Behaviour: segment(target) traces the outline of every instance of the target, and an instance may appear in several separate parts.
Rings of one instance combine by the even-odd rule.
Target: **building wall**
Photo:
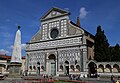
[[[51,67],[55,65],[55,71],[56,75],[59,75],[64,74],[64,76],[66,72],[70,74],[76,74],[76,73],[80,74],[80,72],[87,72],[88,70],[86,65],[88,60],[87,57],[88,52],[87,41],[87,37],[85,34],[85,33],[84,29],[81,28],[76,25],[69,20],[69,16],[67,12],[60,9],[52,8],[54,9],[49,10],[42,18],[40,30],[31,38],[30,43],[27,43],[26,50],[27,57],[26,60],[27,60],[26,67],[29,73],[32,74],[38,74],[39,70],[39,66],[40,68],[40,73],[43,74],[48,74],[50,75],[52,71]],[[59,34],[58,35],[55,39],[51,37],[51,33],[54,28],[58,30]],[[52,11],[53,12],[56,11],[56,16],[51,16]],[[54,59],[50,59],[50,57],[55,57],[55,61]],[[92,54],[91,55],[92,57]],[[38,64],[39,63],[41,64]]]
[[[25,71],[26,60],[24,57],[22,60],[22,67],[21,65],[22,75]]]
[[[114,73],[116,73],[115,74],[120,72],[120,67],[119,63],[114,63],[114,64],[110,62],[104,63],[106,62],[100,62],[93,61],[94,59],[94,36],[90,33],[88,32],[80,26],[79,26],[72,22],[69,18],[69,13],[65,11],[58,8],[53,8],[49,10],[48,11],[48,12],[43,15],[41,19],[41,24],[40,28],[36,34],[32,37],[29,43],[27,43],[26,48],[26,70],[27,70],[29,75],[36,74],[34,75],[44,74],[53,75],[51,74],[59,75],[74,74],[81,74],[81,77],[86,76],[86,78],[88,74],[92,74],[90,71],[89,64],[91,63],[93,64],[91,64],[94,69],[94,74],[100,73],[102,75],[108,74],[110,75]],[[52,38],[51,34],[53,29],[55,29],[58,31],[57,36],[56,38]]]
[[[0,58],[1,59],[0,62],[0,75],[8,75],[9,73],[9,69],[10,59],[7,58],[7,55],[1,55],[6,58],[2,59],[4,58]],[[25,70],[25,59],[26,58],[22,59],[22,68],[21,66],[22,73],[22,75]]]

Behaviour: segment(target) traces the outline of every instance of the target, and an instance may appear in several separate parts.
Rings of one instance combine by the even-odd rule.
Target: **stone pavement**
[[[12,83],[17,81],[17,83],[26,83],[24,82],[28,83],[26,82],[32,83],[33,80],[24,80],[24,78],[29,78],[38,79],[42,79],[44,77],[36,76],[28,76],[30,77],[18,78],[8,78],[4,80],[0,80],[0,83]],[[91,81],[93,83],[113,83],[109,80],[111,79],[106,79],[102,78],[98,79],[99,78],[80,78],[81,80],[89,82],[87,81]],[[69,80],[69,77],[67,76],[65,77],[53,77],[53,79],[58,80]]]
[[[92,81],[92,83],[112,83],[110,79],[100,78],[101,79],[95,78],[80,78],[83,80],[88,81]]]
[[[101,79],[95,78],[80,78],[81,80],[86,81],[91,81],[93,83],[112,83],[110,79],[100,78]],[[65,76],[67,77],[54,77],[54,79],[65,80],[69,80],[69,77]]]

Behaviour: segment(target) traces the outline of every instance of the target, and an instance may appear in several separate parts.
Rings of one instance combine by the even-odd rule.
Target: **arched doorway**
[[[52,54],[48,56],[50,69],[49,74],[53,76],[56,75],[56,58],[54,54]]]
[[[88,65],[89,72],[89,76],[93,78],[96,78],[97,76],[97,67],[95,63],[94,62],[90,62]]]
[[[5,64],[0,64],[0,73],[1,73],[5,72],[3,70],[4,67],[5,70],[6,66]]]
[[[104,71],[104,67],[101,63],[98,67],[98,71],[99,73],[103,73]]]
[[[69,75],[69,62],[67,61],[65,61],[65,74],[68,75]]]
[[[119,65],[118,64],[114,64],[113,67],[113,68],[112,72],[117,73],[119,73]]]
[[[112,69],[110,64],[107,64],[105,70],[105,72],[110,73],[112,72]]]

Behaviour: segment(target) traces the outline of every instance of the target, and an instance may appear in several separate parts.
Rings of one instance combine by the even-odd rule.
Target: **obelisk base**
[[[20,63],[11,63],[9,66],[9,76],[7,77],[18,78],[22,76],[21,68],[22,64]]]

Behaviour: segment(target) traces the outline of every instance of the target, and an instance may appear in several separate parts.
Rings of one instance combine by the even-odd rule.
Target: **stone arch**
[[[97,66],[95,62],[96,61],[92,61],[92,59],[88,64],[88,71],[89,69],[88,73],[89,71],[89,76],[92,77],[97,77]]]
[[[65,65],[69,66],[69,61],[66,60],[65,63]]]
[[[4,67],[5,69],[6,65],[4,64],[0,64],[0,67]]]
[[[48,60],[53,59],[55,58],[56,60],[57,55],[56,57],[56,52],[51,52],[47,54],[47,59],[50,59]]]
[[[105,72],[110,73],[111,71],[111,65],[107,64],[105,70]]]
[[[44,71],[44,66],[41,66],[41,71]]]
[[[117,73],[119,72],[119,65],[115,64],[114,63],[112,72]]]
[[[70,67],[70,71],[74,71],[74,65],[71,65]]]
[[[103,73],[104,71],[104,67],[101,63],[98,67],[98,71],[99,73]]]
[[[48,59],[49,59],[52,60],[50,59],[54,60],[56,59],[56,58],[54,54],[50,54],[48,57]]]
[[[80,66],[78,65],[76,65],[76,70],[74,70],[79,72],[80,70]]]
[[[37,67],[33,66],[33,69],[36,70],[36,68]]]
[[[29,66],[29,69],[32,70],[32,66]]]
[[[60,71],[63,71],[63,67],[64,66],[60,65]]]
[[[3,72],[3,68],[2,70],[3,67],[5,70],[6,66],[5,64],[0,64],[0,72]]]
[[[94,60],[89,60],[89,61],[86,65],[88,66],[92,61],[95,65],[96,63],[96,61]],[[96,66],[97,66],[97,65],[96,64]]]

